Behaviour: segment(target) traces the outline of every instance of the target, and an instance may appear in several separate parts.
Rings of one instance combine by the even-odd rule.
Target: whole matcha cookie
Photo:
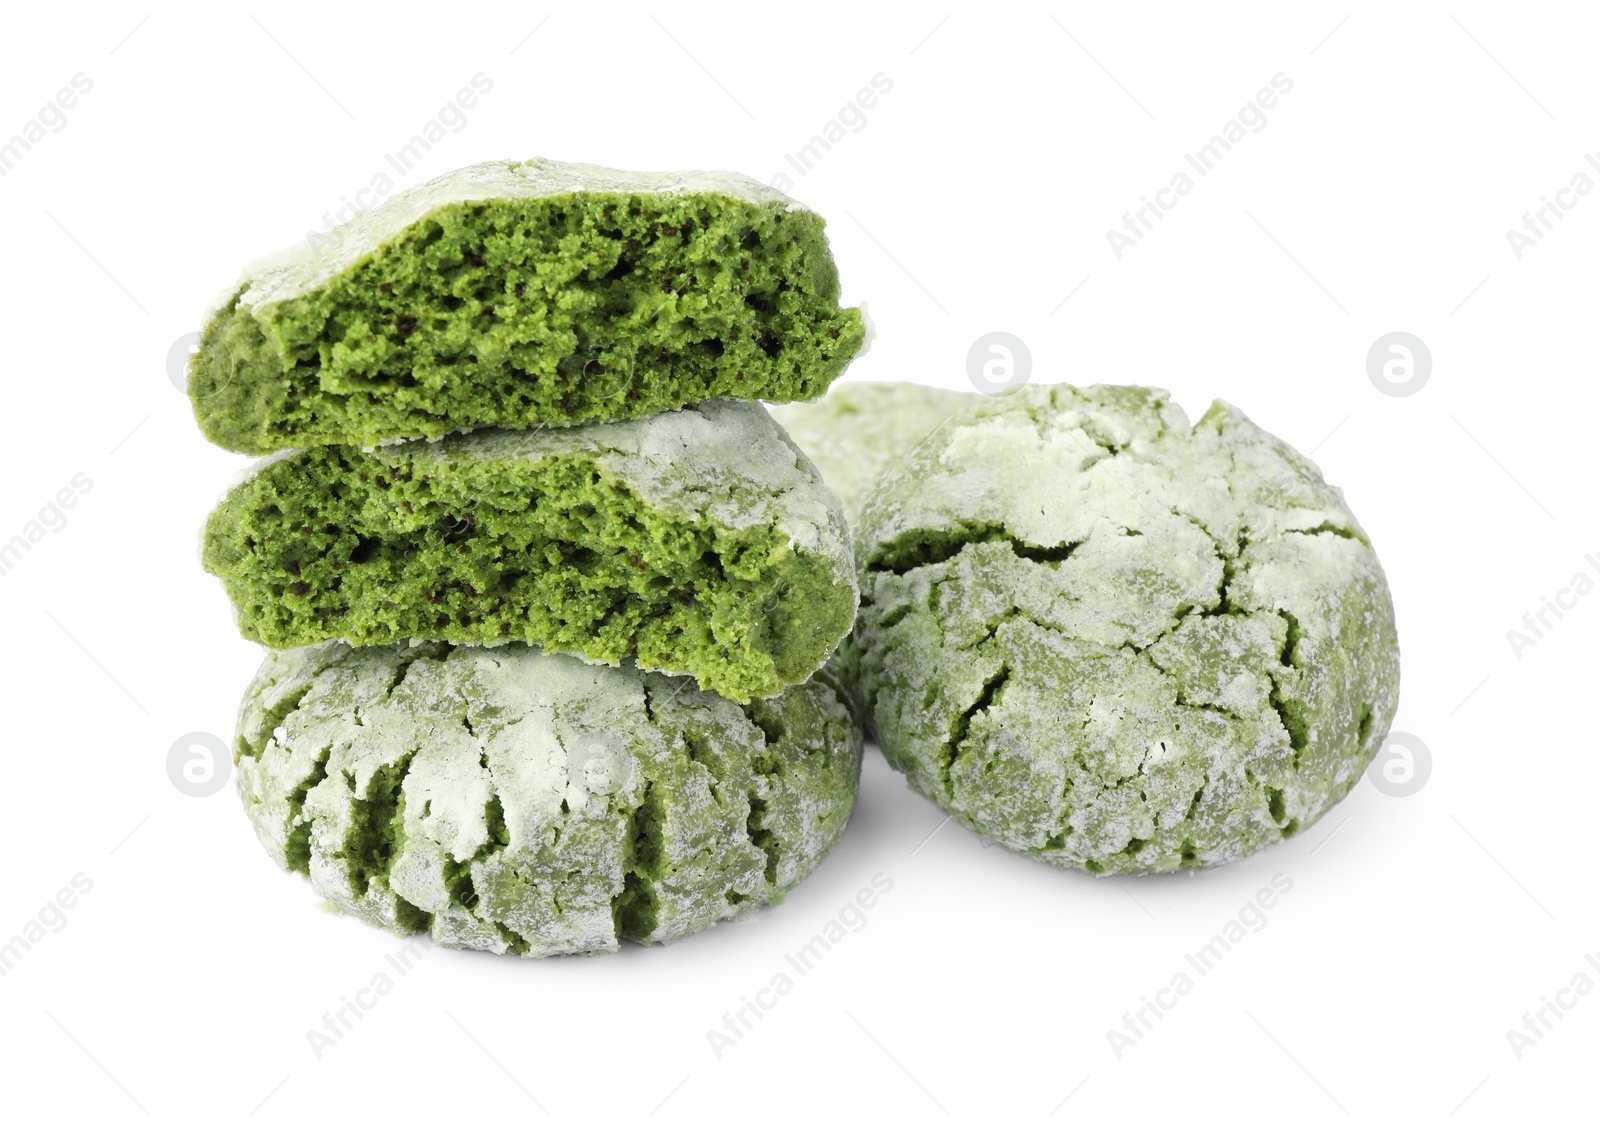
[[[841,501],[847,521],[853,524],[859,505],[885,467],[896,458],[927,442],[958,412],[981,401],[979,394],[938,388],[911,382],[846,381],[835,384],[819,401],[772,405],[769,411],[812,460]]]
[[[722,400],[633,421],[521,432],[490,430],[363,449],[344,446],[310,448],[267,463],[227,495],[208,520],[201,549],[204,567],[224,580],[244,635],[272,647],[293,647],[335,639],[363,645],[433,638],[458,643],[526,642],[612,664],[634,656],[643,667],[695,676],[701,685],[738,700],[773,695],[811,676],[850,629],[858,594],[839,504],[816,471],[759,404]]]
[[[307,874],[317,893],[344,912],[399,932],[427,931],[442,945],[539,956],[616,950],[620,941],[669,942],[776,901],[814,869],[839,838],[855,805],[861,737],[824,676],[743,708],[684,681],[627,667],[605,668],[517,644],[497,649],[437,644],[360,648],[335,643],[271,654],[244,697],[235,746],[238,788],[261,843],[282,868]]]
[[[1048,863],[1100,873],[1159,872],[1224,864],[1305,829],[1348,793],[1384,739],[1398,699],[1398,650],[1388,583],[1364,531],[1312,463],[1220,401],[1194,424],[1158,389],[1056,386],[1029,387],[1003,400],[982,402],[947,424],[936,439],[890,467],[863,505],[855,544],[864,590],[854,641],[860,652],[860,690],[876,736],[890,762],[920,791],[981,835]]]
[[[189,390],[200,426],[210,440],[232,450],[258,454],[317,444],[371,444],[399,438],[436,437],[460,429],[632,418],[717,397],[804,399],[820,395],[865,343],[861,311],[839,308],[839,280],[818,215],[750,177],[715,172],[637,173],[536,159],[475,164],[395,195],[324,236],[316,236],[252,265],[207,320],[189,371]]]

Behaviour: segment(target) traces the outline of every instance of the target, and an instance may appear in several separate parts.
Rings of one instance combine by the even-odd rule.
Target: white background
[[[1518,1059],[1506,1037],[1600,952],[1592,823],[1600,772],[1591,720],[1600,596],[1588,595],[1518,658],[1506,634],[1596,558],[1593,329],[1600,192],[1583,199],[1519,260],[1504,234],[1576,175],[1600,140],[1594,21],[1576,6],[1266,5],[1201,14],[1180,6],[708,6],[276,5],[256,9],[31,5],[6,15],[0,138],[19,128],[79,71],[94,87],[1,181],[6,368],[0,542],[19,532],[80,471],[93,486],[0,582],[6,638],[0,941],[23,928],[79,872],[94,886],[0,981],[0,1119],[298,1127],[350,1116],[526,1125],[918,1122],[1158,1125],[1176,1120],[1502,1125],[1591,1110],[1600,992],[1585,997]],[[1387,797],[1365,779],[1340,808],[1292,842],[1212,874],[1115,881],[1058,872],[977,842],[906,788],[869,748],[860,807],[836,853],[780,907],[670,947],[547,962],[433,951],[319,1061],[305,1035],[381,969],[398,940],[319,910],[308,883],[269,864],[228,788],[197,800],[169,784],[167,750],[189,731],[226,736],[260,652],[237,637],[220,586],[196,565],[196,529],[242,459],[204,444],[168,374],[166,353],[248,260],[306,236],[479,71],[494,87],[402,185],[478,160],[542,155],[639,169],[731,168],[767,179],[880,71],[894,87],[792,190],[827,219],[848,302],[869,302],[879,338],[848,379],[912,379],[964,389],[967,351],[979,334],[1005,329],[1029,344],[1035,379],[1159,383],[1195,416],[1219,395],[1315,458],[1370,531],[1394,588],[1405,675],[1397,726],[1432,751],[1433,773],[1412,797]],[[705,1037],[879,871],[894,885],[854,932],[719,1061]],[[1279,71],[1294,90],[1120,262],[1105,238]],[[1278,872],[1294,886],[1247,939],[1119,1060],[1106,1037]],[[1394,398],[1368,380],[1367,349],[1395,329],[1427,341],[1434,369],[1419,393]]]

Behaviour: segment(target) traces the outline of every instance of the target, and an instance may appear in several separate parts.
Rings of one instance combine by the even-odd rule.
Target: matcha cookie
[[[816,465],[827,483],[841,499],[847,520],[853,524],[860,502],[886,466],[897,457],[928,441],[954,414],[981,401],[979,394],[947,390],[909,382],[846,381],[835,385],[818,402],[772,405],[771,413]]]
[[[855,546],[864,586],[854,641],[860,652],[862,696],[883,752],[915,787],[973,830],[1022,854],[1095,873],[1159,872],[1221,865],[1303,830],[1348,793],[1383,741],[1397,704],[1398,651],[1388,584],[1365,533],[1312,463],[1220,401],[1193,425],[1158,389],[1033,387],[978,405],[947,423],[936,438],[887,470],[863,506]]]
[[[489,426],[522,427],[632,418],[721,396],[786,400],[818,397],[864,344],[860,310],[839,308],[839,283],[820,217],[753,179],[731,173],[636,173],[538,159],[484,163],[461,169],[385,200],[336,230],[256,263],[209,317],[190,367],[189,389],[201,429],[223,448],[258,454],[318,444],[368,444]]]
[[[857,601],[854,573],[837,501],[809,462],[758,404],[723,400],[635,421],[523,432],[491,430],[364,449],[345,446],[315,447],[267,462],[227,495],[207,521],[202,564],[225,582],[244,635],[276,649],[340,639],[356,644],[393,643],[415,638],[464,643],[523,641],[609,663],[635,656],[643,667],[695,676],[700,685],[737,700],[774,695],[812,675],[849,631]]]
[[[664,944],[776,901],[815,868],[841,835],[855,802],[860,764],[860,735],[824,676],[744,708],[685,681],[626,667],[600,667],[519,645],[491,649],[435,643],[355,649],[335,643],[270,655],[243,700],[235,749],[238,788],[260,841],[280,867],[308,875],[316,892],[341,910],[395,931],[427,931],[442,945],[538,956],[615,950],[621,939]]]

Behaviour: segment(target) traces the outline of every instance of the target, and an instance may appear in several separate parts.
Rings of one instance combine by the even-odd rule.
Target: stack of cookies
[[[205,526],[202,563],[226,584],[242,633],[270,650],[241,707],[235,753],[240,791],[260,840],[281,867],[306,873],[319,894],[351,914],[448,945],[536,955],[614,950],[622,939],[667,942],[782,898],[837,842],[855,802],[862,738],[834,675],[820,670],[853,626],[858,587],[838,498],[759,402],[816,399],[865,344],[861,312],[843,308],[821,218],[755,181],[729,174],[638,174],[538,160],[475,165],[391,198],[326,238],[255,263],[209,318],[190,369],[190,393],[205,436],[229,450],[271,456],[226,495]]]

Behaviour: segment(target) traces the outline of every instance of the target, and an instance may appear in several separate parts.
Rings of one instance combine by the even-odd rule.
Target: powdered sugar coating
[[[775,189],[742,174],[716,171],[636,172],[535,157],[527,161],[489,161],[464,167],[400,192],[357,215],[314,244],[305,240],[247,266],[240,280],[247,285],[237,301],[242,309],[265,306],[304,295],[339,275],[431,213],[453,204],[484,200],[531,199],[585,192],[600,192],[675,195],[713,193],[756,204],[780,203],[793,210],[804,207]],[[210,314],[234,301],[237,286],[221,295]]]
[[[439,644],[362,648],[330,644],[271,654],[243,700],[235,749],[240,793],[263,846],[280,866],[308,873],[316,891],[342,910],[397,931],[428,930],[440,944],[533,956],[615,950],[621,937],[666,943],[774,901],[812,870],[837,840],[853,807],[860,764],[860,733],[824,677],[744,708],[678,680],[629,668],[602,668],[516,644],[490,650]]]
[[[852,646],[860,653],[862,695],[884,752],[912,784],[982,835],[1053,864],[1099,872],[1147,872],[1219,865],[1306,828],[1349,791],[1387,733],[1398,693],[1398,652],[1386,579],[1365,533],[1312,463],[1220,401],[1194,425],[1158,389],[1034,386],[972,408],[946,425],[939,437],[889,468],[863,506],[855,544],[864,597]]]
[[[455,434],[434,442],[416,441],[411,449],[444,460],[517,458],[536,463],[552,456],[577,455],[592,459],[661,512],[692,523],[712,523],[730,531],[775,525],[798,547],[824,556],[835,566],[840,585],[855,587],[845,526],[838,499],[809,460],[759,403],[717,399],[686,408],[618,422],[524,431],[491,429]]]
[[[843,381],[833,385],[825,396],[814,402],[796,402],[769,406],[773,417],[807,453],[841,501],[847,521],[853,521],[859,505],[885,467],[896,458],[931,440],[953,416],[979,402],[979,395],[908,382]]]

